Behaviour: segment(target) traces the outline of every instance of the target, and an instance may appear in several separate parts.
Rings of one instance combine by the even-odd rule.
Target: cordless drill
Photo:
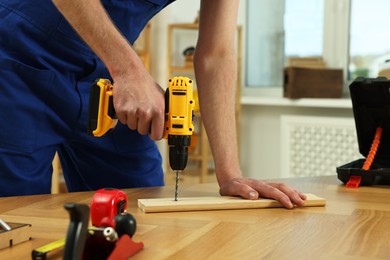
[[[191,141],[191,136],[194,130],[194,126],[193,124],[195,103],[193,97],[193,81],[186,77],[175,77],[169,80],[169,85],[165,93],[165,123],[164,138],[168,139],[169,151],[169,161],[171,169],[175,172],[176,176],[175,195],[175,201],[177,201],[178,193],[178,189],[179,173],[184,170],[187,164],[188,156],[188,147]]]
[[[178,193],[178,187],[179,175],[186,167],[188,159],[188,147],[191,141],[191,137],[194,131],[194,126],[193,124],[195,103],[193,97],[193,81],[186,77],[175,77],[169,80],[169,85],[165,93],[165,112],[164,139],[168,139],[169,151],[169,161],[171,169],[175,172],[176,176],[175,195],[175,201],[177,201]],[[106,79],[99,79],[91,86],[90,95],[88,133],[94,136],[99,137],[104,135],[114,128],[118,121],[113,104],[113,98],[112,85],[110,81]]]

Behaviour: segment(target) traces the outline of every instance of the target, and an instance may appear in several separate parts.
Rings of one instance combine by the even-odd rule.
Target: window
[[[284,54],[283,52],[284,40],[283,26],[284,4],[284,0],[247,0],[247,22],[246,45],[247,54],[245,75],[246,81],[246,85],[255,87],[281,85],[283,76],[282,74]]]
[[[322,56],[323,44],[323,37],[324,5],[323,0],[313,0],[309,1],[305,0],[286,0],[286,9],[284,18],[285,38],[285,44],[284,48],[286,57]]]
[[[387,11],[390,7],[390,1],[385,0],[262,0],[247,0],[245,83],[249,88],[258,89],[269,87],[282,87],[283,81],[283,69],[289,57],[298,56],[322,56],[327,66],[331,68],[343,68],[346,84],[358,76],[377,77],[379,72],[384,69],[390,69],[390,35],[387,31]]]
[[[352,0],[351,7],[350,38],[350,60],[349,67],[351,80],[359,76],[368,77],[376,77],[381,70],[388,68],[390,68],[390,34],[387,29],[388,19],[388,11],[390,7],[390,2],[387,0]]]
[[[287,58],[291,57],[322,56],[323,42],[323,21],[324,7],[323,0],[313,0],[309,1],[305,0],[249,0],[247,6],[248,13],[247,14],[247,45],[246,76],[246,85],[251,87],[274,86],[281,86],[283,83],[283,69]]]

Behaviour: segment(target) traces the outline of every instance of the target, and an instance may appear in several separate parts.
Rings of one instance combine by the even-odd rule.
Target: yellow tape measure
[[[65,244],[65,238],[61,238],[63,239],[60,239],[45,245],[35,249],[32,252],[32,257],[34,260],[41,259],[46,259],[46,255],[47,253],[60,248],[64,246]]]

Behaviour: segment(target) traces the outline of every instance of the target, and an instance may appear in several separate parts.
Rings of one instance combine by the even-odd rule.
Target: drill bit
[[[176,176],[176,180],[175,191],[175,199],[173,200],[178,201],[178,187],[179,177],[179,173],[181,172],[180,170],[176,170],[175,172]]]

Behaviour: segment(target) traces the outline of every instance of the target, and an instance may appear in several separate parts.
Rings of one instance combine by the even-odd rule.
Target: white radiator
[[[327,117],[297,116],[281,115],[281,177],[298,177],[311,176],[332,175],[336,175],[336,167],[363,157],[359,153],[354,120],[353,118]]]

